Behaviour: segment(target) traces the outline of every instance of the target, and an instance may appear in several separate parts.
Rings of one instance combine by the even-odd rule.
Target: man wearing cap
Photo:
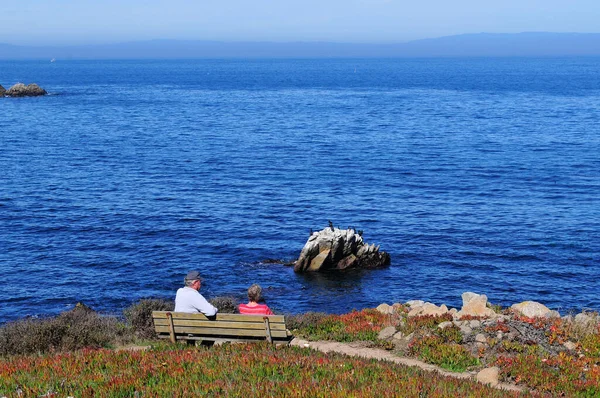
[[[196,313],[200,312],[208,316],[214,316],[218,312],[217,308],[213,306],[198,292],[201,285],[201,279],[198,271],[189,271],[184,280],[185,286],[177,290],[175,302],[175,312]]]

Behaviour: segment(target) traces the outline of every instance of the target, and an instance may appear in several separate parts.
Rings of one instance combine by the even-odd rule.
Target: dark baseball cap
[[[199,272],[197,271],[192,271],[188,272],[185,278],[185,280],[202,280],[202,279]]]

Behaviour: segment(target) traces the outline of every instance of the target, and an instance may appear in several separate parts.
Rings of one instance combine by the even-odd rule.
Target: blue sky
[[[396,42],[466,33],[515,33],[529,31],[600,33],[600,0],[594,0],[334,0],[98,0],[0,0],[0,42],[13,44],[44,45],[90,44],[153,39],[176,39],[238,41],[322,41],[349,42]]]

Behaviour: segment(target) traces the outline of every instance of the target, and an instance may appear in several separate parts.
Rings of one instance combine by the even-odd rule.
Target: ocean
[[[230,295],[242,301],[250,283],[262,284],[267,304],[280,313],[315,311],[336,313],[418,299],[460,308],[465,290],[487,295],[491,303],[505,306],[526,300],[538,301],[562,313],[600,308],[600,58],[464,58],[460,59],[253,59],[154,61],[0,61],[0,83],[6,88],[18,82],[37,83],[51,94],[36,98],[0,98],[0,323],[29,316],[50,316],[82,302],[103,313],[117,314],[138,299],[153,297],[172,299],[188,270],[198,269],[205,279],[201,292],[208,298]],[[268,259],[294,260],[311,233],[330,224],[362,230],[364,239],[391,254],[391,266],[385,269],[296,275],[291,267],[271,263]]]

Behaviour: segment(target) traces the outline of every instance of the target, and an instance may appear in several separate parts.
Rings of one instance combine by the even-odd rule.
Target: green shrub
[[[315,325],[321,322],[325,318],[329,317],[329,315],[325,313],[317,312],[307,312],[307,313],[295,315],[286,315],[286,323],[287,327],[291,330],[300,330],[310,326]]]
[[[41,353],[61,351],[70,351],[85,348],[99,348],[124,342],[130,339],[127,329],[117,318],[100,315],[84,305],[78,304],[75,308],[52,318],[34,319],[29,318],[5,324],[0,330],[0,355],[4,356],[22,354]]]
[[[174,307],[174,302],[170,300],[160,299],[142,299],[124,310],[123,312],[128,324],[132,329],[136,337],[143,339],[151,339],[156,337],[152,316],[152,311],[173,311]]]
[[[209,302],[217,308],[219,313],[228,313],[233,314],[238,313],[238,304],[237,300],[233,297],[229,296],[219,296],[221,297],[216,297]]]

